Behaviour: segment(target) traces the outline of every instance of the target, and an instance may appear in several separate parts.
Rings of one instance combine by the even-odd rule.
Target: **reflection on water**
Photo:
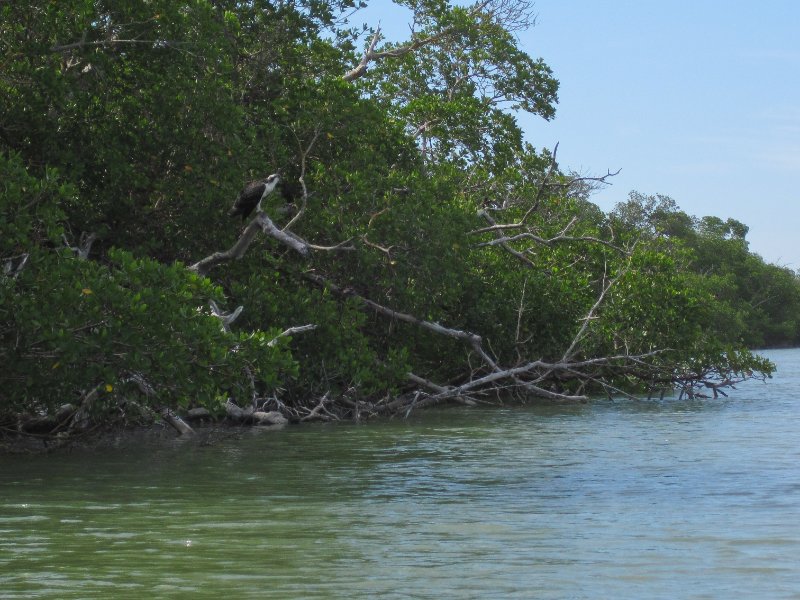
[[[800,380],[800,351],[771,351],[781,371],[769,385],[749,383],[727,400],[598,403],[578,406],[536,406],[427,412],[408,420],[356,425],[290,427],[279,432],[247,431],[206,440],[176,441],[167,433],[142,446],[123,439],[117,447],[98,453],[77,451],[60,456],[0,458],[0,598],[194,598],[215,597],[248,598],[800,598],[800,439],[796,409]]]

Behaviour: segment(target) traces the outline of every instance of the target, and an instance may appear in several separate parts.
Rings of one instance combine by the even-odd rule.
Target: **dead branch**
[[[274,238],[305,257],[309,255],[310,249],[309,243],[296,235],[285,232],[277,227],[265,213],[260,213],[256,218],[265,234]]]
[[[571,236],[566,234],[577,222],[577,217],[573,217],[567,225],[555,236],[548,238],[544,238],[529,231],[510,236],[506,235],[500,235],[492,240],[475,244],[475,247],[483,247],[499,245],[515,254],[522,254],[517,251],[511,250],[508,244],[519,240],[528,239],[544,246],[551,246],[557,243],[570,242],[587,242],[600,244],[610,248],[624,255],[629,255],[629,251],[610,242],[594,236]],[[488,222],[491,226],[469,232],[469,234],[475,234],[498,231],[504,229],[518,228],[524,226],[523,222],[498,225],[487,211],[482,209],[477,213]]]
[[[570,177],[560,181],[551,181],[558,170],[557,157],[559,143],[556,143],[551,154],[550,163],[548,168],[538,185],[534,196],[531,205],[519,221],[511,223],[497,223],[484,208],[477,213],[489,222],[489,226],[470,231],[469,235],[476,235],[490,232],[494,233],[509,230],[523,228],[532,214],[537,211],[545,195],[554,189],[559,189],[563,192],[567,192],[577,184],[591,182],[609,185],[608,179],[617,175],[620,170],[613,173],[609,171],[604,176],[578,176]],[[528,232],[515,237],[503,237],[481,245],[504,245],[517,239],[529,238],[542,244],[547,245],[560,241],[585,241],[601,243],[621,252],[625,251],[604,240],[590,236],[568,237],[566,233],[578,219],[574,217],[559,235],[547,240]]]
[[[421,386],[430,390],[436,393],[446,393],[448,388],[442,386],[409,372],[407,375],[408,379],[415,384]]]
[[[191,426],[188,425],[183,419],[168,408],[163,408],[160,414],[162,418],[181,435],[184,436],[192,435],[195,433]]]
[[[417,325],[422,328],[444,336],[465,341],[469,343],[478,350],[481,355],[485,354],[483,350],[479,350],[481,343],[481,337],[473,333],[446,327],[434,322],[423,320],[411,315],[386,307],[356,293],[350,288],[344,289],[325,278],[315,273],[306,273],[304,276],[322,287],[326,287],[336,294],[357,299],[364,305],[385,316],[395,320]],[[489,358],[490,364],[494,363]]]
[[[383,306],[348,289],[343,289],[321,276],[314,273],[305,273],[305,277],[319,285],[326,287],[334,293],[358,299],[363,305],[386,317],[415,325],[439,335],[467,342],[481,358],[485,366],[491,369],[491,373],[476,379],[472,378],[466,383],[458,386],[440,386],[431,382],[426,382],[425,386],[438,391],[430,397],[435,401],[465,396],[468,391],[479,389],[496,381],[512,380],[513,384],[524,388],[528,391],[544,397],[562,400],[585,400],[584,396],[573,396],[551,391],[536,385],[536,381],[517,381],[517,377],[522,374],[528,374],[535,368],[545,369],[549,364],[537,361],[521,367],[503,368],[494,361],[483,348],[481,336],[473,333],[443,326],[438,323],[427,321],[405,313]],[[551,370],[570,368],[575,365],[555,365]],[[410,380],[416,383],[424,381],[416,376],[409,376]]]
[[[289,421],[280,411],[269,411],[257,410],[251,406],[243,409],[237,405],[229,398],[225,405],[226,415],[229,420],[242,424],[260,425],[269,426],[285,426]]]
[[[260,227],[258,219],[254,218],[246,227],[234,245],[226,251],[221,252],[217,252],[207,257],[188,267],[190,271],[193,271],[203,275],[207,274],[212,268],[220,264],[236,259],[240,259],[245,253],[256,236]]]
[[[415,390],[390,402],[373,407],[380,412],[394,414],[445,401],[471,400],[470,395],[518,388],[526,394],[559,401],[586,402],[589,398],[581,391],[591,383],[616,394],[621,391],[605,379],[609,376],[629,375],[641,381],[656,381],[659,377],[667,384],[680,384],[689,393],[698,393],[693,386],[710,379],[696,374],[679,376],[653,359],[665,350],[647,352],[635,355],[630,353],[580,360],[575,359],[577,350],[584,338],[588,327],[612,289],[627,271],[627,267],[604,284],[596,300],[583,319],[581,326],[558,362],[537,360],[506,367],[497,364],[484,350],[481,335],[456,329],[400,312],[359,295],[348,288],[343,289],[315,273],[306,273],[305,277],[339,295],[358,299],[363,306],[391,319],[415,325],[439,335],[461,340],[469,344],[482,360],[482,366],[472,370],[463,382],[444,385],[430,381],[412,373],[407,374],[408,381],[415,386]],[[560,381],[579,382],[578,394],[560,390]],[[727,383],[718,381],[706,386],[717,392]]]
[[[75,253],[78,258],[82,260],[87,260],[93,244],[97,237],[95,233],[82,232],[77,246],[71,246],[68,241],[65,234],[62,234],[62,239],[65,246]]]
[[[229,313],[225,313],[221,310],[213,299],[209,301],[212,315],[220,319],[224,331],[229,332],[231,331],[230,326],[238,317],[241,313],[243,309],[243,306],[239,306],[233,311]]]
[[[305,180],[305,176],[307,165],[307,158],[318,138],[321,131],[317,128],[311,140],[307,146],[303,148],[297,135],[292,131],[298,143],[300,155],[300,173],[298,180],[302,189],[301,206],[298,211],[283,229],[284,231],[288,231],[302,216],[306,212],[309,195]]]
[[[3,275],[7,277],[16,278],[22,271],[26,265],[30,256],[28,252],[22,254],[8,257],[3,260]]]
[[[329,421],[340,420],[336,416],[331,413],[325,408],[325,404],[329,401],[329,393],[326,392],[322,397],[317,405],[306,415],[299,420],[303,422],[316,420]]]
[[[596,311],[599,309],[607,294],[611,289],[628,271],[628,266],[620,271],[617,275],[604,286],[595,303],[591,308],[586,316],[582,320],[583,322],[581,327],[568,348],[564,353],[562,357],[562,362],[567,362],[572,358],[578,345],[583,338],[586,331],[591,320],[595,318]]]
[[[255,409],[251,406],[243,409],[237,405],[229,398],[226,401],[225,405],[226,415],[229,419],[240,422],[245,422],[251,419]]]
[[[252,414],[253,421],[258,425],[269,426],[285,426],[289,421],[283,414],[278,411],[270,411],[266,412],[262,411],[257,411]]]
[[[121,383],[133,383],[145,397],[152,397],[156,395],[156,391],[148,381],[139,373],[133,373],[121,379]]]
[[[271,340],[266,346],[273,347],[277,344],[278,340],[284,337],[291,336],[296,334],[305,332],[315,330],[318,326],[314,324],[309,324],[307,325],[291,327],[282,332]]]
[[[361,237],[361,241],[367,246],[375,249],[385,254],[390,264],[393,264],[391,253],[394,246],[384,247],[369,240],[365,232]],[[371,229],[374,221],[383,214],[391,210],[388,206],[371,215],[367,225],[367,230]]]
[[[242,258],[245,253],[255,238],[259,230],[299,253],[303,256],[308,256],[311,248],[307,242],[298,236],[285,232],[278,228],[264,212],[258,212],[244,230],[233,246],[226,251],[217,252],[188,267],[190,271],[205,275],[214,267],[229,261]]]
[[[380,37],[380,25],[373,35],[358,65],[343,76],[344,81],[352,82],[366,74],[370,63],[379,61],[389,58],[399,58],[426,46],[433,44],[455,32],[458,27],[452,26],[425,37],[419,37],[404,45],[382,51],[374,51]],[[473,16],[482,11],[491,1],[487,0],[477,5],[470,11],[469,16]]]
[[[497,240],[497,245],[499,245],[505,250],[514,256],[523,263],[532,268],[537,265],[523,253],[513,248],[509,243],[507,239],[501,239],[503,238]],[[483,209],[478,212],[478,216],[482,216],[491,223],[496,224],[490,215]],[[478,233],[476,232],[468,232],[471,233]]]

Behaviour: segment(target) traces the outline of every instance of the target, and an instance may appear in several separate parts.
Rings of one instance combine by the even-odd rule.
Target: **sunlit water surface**
[[[0,457],[0,598],[673,598],[800,598],[800,350],[768,351],[780,368],[772,382],[745,384],[728,399],[700,401],[600,402],[579,406],[436,410],[403,420],[355,425],[289,427],[280,431],[248,431],[180,441],[169,432],[142,440],[121,439],[113,448],[39,457]]]

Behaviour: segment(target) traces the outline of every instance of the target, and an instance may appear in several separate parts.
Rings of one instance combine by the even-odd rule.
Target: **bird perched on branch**
[[[272,192],[280,181],[280,176],[277,174],[273,174],[264,179],[251,182],[241,191],[232,208],[228,213],[230,217],[241,215],[243,220],[247,219],[253,211],[261,211],[261,201]]]

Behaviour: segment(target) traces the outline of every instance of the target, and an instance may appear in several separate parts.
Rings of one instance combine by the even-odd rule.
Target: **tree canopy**
[[[198,407],[221,412],[227,403],[274,409],[294,418],[338,418],[397,413],[440,401],[481,402],[505,394],[574,400],[595,393],[653,394],[676,387],[685,394],[717,393],[745,378],[768,375],[773,367],[746,348],[800,341],[798,274],[766,263],[748,251],[745,224],[685,215],[670,198],[635,195],[607,216],[589,201],[589,192],[611,176],[581,177],[560,170],[556,149],[538,149],[526,142],[514,115],[523,110],[549,120],[555,116],[558,83],[548,65],[520,50],[515,32],[532,24],[526,0],[487,0],[466,6],[439,0],[404,0],[414,19],[409,40],[386,44],[379,29],[358,26],[357,3],[350,0],[235,1],[67,0],[0,4],[0,159],[2,234],[0,238],[0,425],[14,429],[20,415],[51,415],[67,402],[76,410],[47,434],[77,432],[78,415],[94,423],[137,418],[159,410]],[[282,184],[245,227],[225,215],[246,181],[280,173]]]

